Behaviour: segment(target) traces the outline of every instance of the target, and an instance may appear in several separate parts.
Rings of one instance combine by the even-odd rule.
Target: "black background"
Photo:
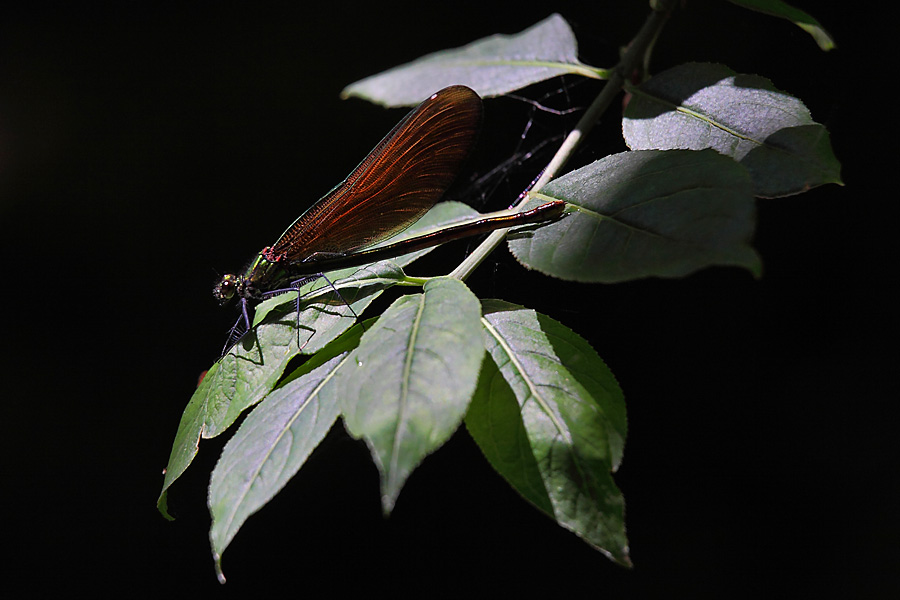
[[[568,284],[523,271],[502,250],[469,281],[477,295],[522,303],[552,316],[584,335],[617,375],[628,401],[630,431],[625,460],[616,480],[624,492],[634,569],[621,569],[520,500],[489,468],[464,430],[422,464],[409,480],[390,519],[380,517],[377,473],[365,448],[337,428],[281,495],[247,523],[223,558],[229,584],[216,584],[208,547],[205,485],[224,440],[203,441],[197,460],[169,495],[176,522],[161,519],[154,506],[178,420],[200,373],[214,361],[233,314],[219,311],[209,292],[219,269],[235,269],[347,173],[404,113],[337,97],[344,85],[431,51],[455,47],[496,32],[515,33],[558,10],[573,24],[585,63],[608,67],[644,20],[647,5],[637,2],[566,3],[538,8],[509,3],[333,3],[315,9],[297,3],[164,6],[148,3],[41,5],[4,9],[0,19],[0,242],[3,248],[4,547],[3,586],[94,591],[239,594],[287,590],[305,596],[388,593],[393,597],[583,594],[613,597],[734,597],[809,596],[895,597],[900,590],[900,536],[893,386],[887,384],[894,361],[891,291],[891,220],[884,210],[896,194],[882,189],[872,149],[886,132],[868,124],[878,106],[860,87],[865,44],[847,13],[803,2],[835,35],[840,49],[824,55],[799,28],[722,3],[690,2],[665,29],[655,55],[655,71],[689,60],[720,61],[739,72],[760,73],[806,102],[815,118],[829,127],[846,186],[825,186],[798,197],[760,202],[756,245],[767,269],[761,281],[738,269],[712,268],[680,280],[649,280],[611,286]],[[530,113],[524,102],[488,100],[486,129],[472,171],[480,174],[512,154]],[[624,150],[615,109],[591,136],[580,163]],[[566,79],[520,92],[532,99],[565,87],[572,100],[555,93],[546,102],[577,105],[599,88]],[[539,114],[525,145],[565,132],[572,119]],[[467,247],[444,250],[414,274],[448,271]],[[521,183],[504,179],[482,209],[506,205]],[[529,180],[534,163],[509,174]]]

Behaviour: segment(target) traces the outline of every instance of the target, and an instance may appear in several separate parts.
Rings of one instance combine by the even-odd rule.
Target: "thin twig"
[[[675,0],[658,0],[652,4],[653,10],[619,62],[610,72],[610,76],[603,89],[562,144],[532,188],[530,193],[537,193],[562,170],[586,136],[622,89],[627,78],[633,71],[636,65],[643,63],[648,49],[653,45],[675,4]],[[469,256],[454,269],[450,276],[464,281],[504,239],[508,230],[497,230],[488,236]]]

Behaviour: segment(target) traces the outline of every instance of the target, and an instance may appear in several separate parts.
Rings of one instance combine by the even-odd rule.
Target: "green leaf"
[[[495,469],[524,497],[565,527],[617,562],[630,566],[624,520],[624,500],[610,474],[621,460],[626,430],[624,398],[615,378],[595,351],[577,334],[548,317],[502,301],[484,301],[483,334],[491,360],[485,361],[478,387],[466,419],[467,428]]]
[[[551,182],[528,202],[529,207],[550,199],[559,199],[571,204],[565,217],[509,241],[510,251],[527,267],[568,280],[611,283],[649,276],[680,277],[711,265],[741,265],[758,276],[762,268],[759,258],[750,245],[755,223],[755,207],[746,170],[733,161],[711,150],[699,151],[637,151],[608,156]]]
[[[750,172],[756,196],[771,198],[800,193],[826,183],[840,183],[840,166],[832,151],[827,130],[813,120],[802,101],[776,89],[768,79],[753,75],[739,75],[722,65],[690,63],[667,70],[655,76],[635,90],[626,110],[623,125],[625,141],[631,149],[714,149],[742,163]]]
[[[297,472],[337,419],[339,413],[334,381],[335,375],[359,341],[364,327],[358,325],[292,373],[289,379],[268,395],[246,419],[224,449],[211,477],[209,503],[212,520],[210,539],[219,579],[224,583],[220,562],[222,554],[246,519],[273,498]]]
[[[211,438],[217,436],[230,426],[245,409],[259,401],[274,387],[291,358],[299,352],[292,327],[280,327],[275,324],[262,324],[256,330],[258,338],[267,342],[261,346],[254,341],[238,344],[210,368],[190,400],[180,421],[166,471],[158,506],[167,517],[165,496],[168,489],[189,466],[198,450],[200,437]]]
[[[758,12],[782,18],[791,21],[799,27],[811,35],[822,50],[827,51],[833,49],[835,45],[832,37],[813,17],[801,10],[780,0],[729,0],[734,4]]]
[[[390,107],[416,105],[435,91],[454,84],[468,85],[483,97],[503,95],[531,84],[564,74],[573,73],[598,79],[604,73],[577,61],[577,40],[566,22],[558,13],[515,35],[493,35],[456,49],[437,52],[351,84],[342,91],[342,97],[355,96]]]
[[[227,429],[243,411],[257,403],[272,390],[282,375],[289,361],[300,352],[313,353],[326,346],[353,325],[356,317],[384,290],[401,281],[404,276],[398,265],[406,265],[432,249],[425,249],[387,261],[354,269],[346,269],[329,274],[330,279],[340,291],[341,296],[337,296],[331,286],[321,278],[300,287],[302,303],[299,325],[295,308],[297,295],[291,292],[266,300],[257,306],[254,316],[254,328],[211,367],[189,402],[181,419],[165,473],[163,488],[158,501],[158,509],[169,519],[166,497],[167,490],[189,466],[198,450],[200,438],[213,438]],[[478,213],[465,204],[446,202],[439,204],[407,230],[390,240],[394,241],[434,229],[437,225],[469,218]],[[350,302],[351,311],[344,302]]]
[[[553,503],[549,496],[522,417],[521,408],[512,389],[503,377],[493,359],[488,359],[483,362],[477,387],[465,419],[467,429],[481,449],[485,457],[493,467],[517,492],[543,512],[551,516],[554,512]]]
[[[315,352],[339,336],[356,321],[343,299],[338,298],[328,287],[320,297],[304,298],[304,303],[311,302],[302,309],[297,330],[297,314],[293,310],[296,300],[296,294],[285,294],[261,304],[266,319],[258,324],[210,368],[189,402],[181,419],[171,453],[158,506],[167,517],[165,494],[174,481],[187,469],[197,452],[200,439],[216,437],[230,427],[243,411],[259,402],[275,387],[291,359],[302,352]],[[340,292],[359,315],[387,285],[388,276],[397,268],[380,264],[365,267],[359,271],[368,274],[373,282],[368,289],[356,287]],[[355,284],[367,279],[357,275]]]
[[[371,302],[385,289],[402,281],[405,277],[399,265],[406,265],[432,249],[425,249],[390,260],[358,268],[346,269],[330,274],[330,279],[341,294],[336,295],[332,286],[320,278],[299,288],[303,304],[299,319],[294,311],[297,295],[290,293],[271,298],[257,306],[254,316],[254,329],[209,370],[185,410],[175,439],[158,505],[161,512],[169,519],[166,495],[168,489],[187,468],[197,453],[200,439],[214,437],[228,428],[243,411],[257,403],[271,391],[281,377],[289,361],[300,352],[313,353],[325,347],[348,329]],[[471,218],[479,214],[465,204],[446,202],[438,205],[410,228],[388,242],[396,241]],[[344,301],[351,303],[352,313]],[[310,333],[302,341],[303,332]]]
[[[479,368],[484,356],[479,323],[480,309],[477,299],[461,281],[442,278],[429,281],[421,294],[403,296],[392,304],[364,336],[338,377],[342,412],[346,428],[354,437],[366,439],[381,475],[382,503],[385,513],[390,513],[406,479],[424,458],[443,444],[457,428],[465,413],[477,380]]]

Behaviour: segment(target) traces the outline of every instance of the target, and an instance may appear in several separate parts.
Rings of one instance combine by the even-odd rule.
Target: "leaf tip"
[[[218,552],[213,552],[214,564],[217,579],[220,584],[225,585],[226,581],[221,565],[221,556]]]
[[[176,519],[168,512],[167,503],[167,492],[163,491],[160,495],[157,502],[157,508],[160,513],[163,517],[169,521],[173,521]]]
[[[383,494],[381,498],[382,510],[382,514],[384,518],[389,518],[391,514],[396,501],[396,497],[392,495],[388,494]]]
[[[344,100],[348,100],[352,98],[358,98],[376,103],[378,102],[365,95],[357,84],[359,82],[345,86],[339,94],[339,99]]]

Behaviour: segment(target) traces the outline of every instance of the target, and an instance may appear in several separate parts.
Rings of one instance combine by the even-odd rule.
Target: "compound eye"
[[[225,274],[222,278],[216,285],[213,290],[213,295],[219,302],[223,304],[229,300],[234,296],[236,287],[236,276],[232,274]]]

